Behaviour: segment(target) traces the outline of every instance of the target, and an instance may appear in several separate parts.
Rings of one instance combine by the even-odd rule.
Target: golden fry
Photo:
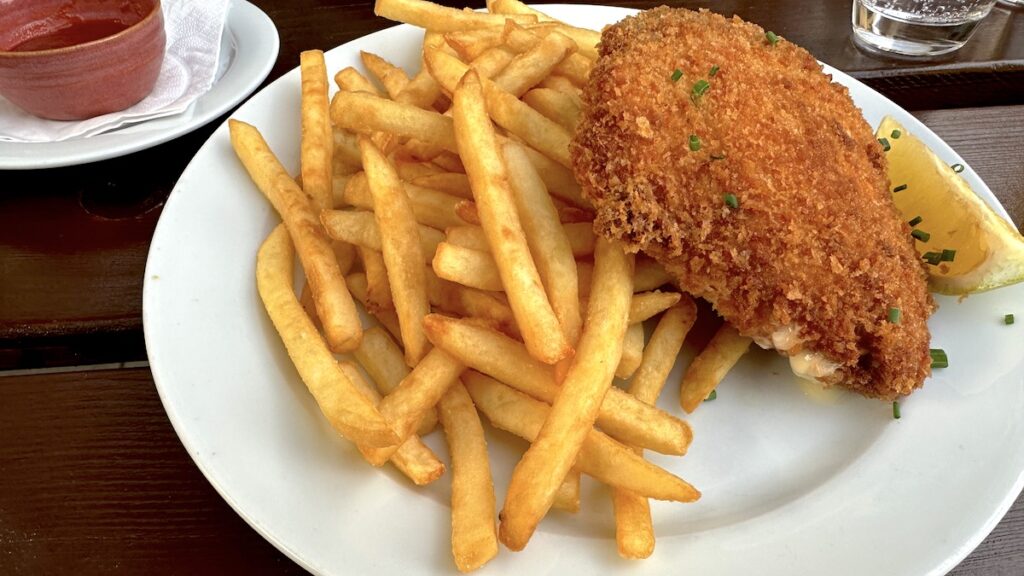
[[[371,313],[376,314],[385,311],[394,311],[394,305],[390,283],[382,253],[378,251],[359,246],[357,249],[360,255],[367,282],[367,300],[366,307]]]
[[[583,198],[581,190],[572,171],[530,147],[526,147],[525,151],[551,194],[575,206],[585,208],[591,208],[590,202]]]
[[[338,352],[350,351],[357,347],[362,335],[361,323],[353,301],[338,267],[338,262],[308,198],[285,171],[255,127],[233,119],[229,121],[232,144],[239,158],[255,183],[282,217],[298,253],[316,302],[317,313],[331,349]]]
[[[389,62],[378,55],[364,51],[360,51],[360,56],[364,66],[384,87],[389,97],[395,99],[406,88],[410,81],[408,76],[405,71]]]
[[[378,148],[367,139],[360,139],[364,169],[374,201],[374,214],[382,246],[382,252],[395,308],[398,315],[405,352],[406,363],[412,366],[418,363],[427,352],[429,345],[422,327],[422,318],[430,313],[423,264],[425,259],[418,227],[411,205],[398,176],[390,162]]]
[[[407,138],[415,138],[451,151],[457,151],[454,135],[454,129],[451,119],[436,112],[419,108],[411,104],[406,104],[385,99],[363,92],[338,92],[331,104],[331,119],[337,127],[368,135],[378,132],[384,132]]]
[[[333,208],[333,147],[334,137],[329,115],[327,75],[323,52],[319,50],[311,50],[300,53],[301,93],[301,163],[302,188],[312,199],[317,209]]]
[[[634,294],[630,304],[629,323],[632,324],[643,322],[664,311],[677,304],[683,296],[679,293],[673,292],[649,291]]]
[[[621,244],[601,238],[597,241],[592,292],[594,296],[588,306],[586,323],[575,355],[549,414],[536,438],[515,468],[507,491],[499,532],[500,539],[513,551],[524,548],[539,523],[553,504],[555,491],[574,463],[582,445],[597,418],[604,397],[611,386],[614,375],[613,361],[621,356],[632,291],[633,257],[627,254]]]
[[[504,289],[499,270],[492,256],[488,253],[456,246],[443,241],[438,245],[432,265],[434,273],[440,278],[479,290],[500,291]]]
[[[379,410],[398,436],[398,442],[403,442],[413,434],[418,424],[429,410],[435,406],[440,398],[457,379],[464,369],[462,364],[442,350],[435,348],[430,351],[398,386],[380,402]],[[367,455],[367,460],[376,467],[384,464],[397,449],[398,444],[374,449]]]
[[[634,324],[629,324],[624,337],[621,356],[615,372],[616,377],[622,379],[629,379],[639,366],[642,360],[644,345],[644,328],[642,323],[636,323]]]
[[[535,23],[538,18],[534,15],[502,15],[459,10],[420,0],[375,0],[374,13],[378,16],[438,32],[447,32],[466,30],[489,26],[501,26],[507,18],[522,23]]]
[[[684,502],[690,502],[699,498],[700,493],[686,482],[642,458],[626,447],[600,431],[591,428],[587,433],[577,460],[579,470],[610,486],[625,488],[655,499]],[[462,379],[479,411],[485,415],[493,426],[534,442],[549,414],[551,407],[543,402],[532,398],[487,376],[468,370]]]
[[[576,50],[576,44],[566,36],[556,32],[548,35],[531,48],[513,58],[503,70],[492,79],[496,85],[516,96],[520,97],[550,74],[554,68]]]
[[[440,230],[453,226],[466,224],[456,211],[456,207],[463,200],[458,197],[408,183],[403,183],[403,187],[412,204],[412,208],[417,221],[421,224]],[[363,209],[374,210],[374,205],[365,174],[360,173],[350,179],[344,193],[344,203]]]
[[[462,384],[456,381],[441,398],[438,404],[438,410],[449,448],[452,464],[452,550],[457,568],[463,572],[472,571],[482,566],[497,554],[498,548],[495,513],[496,503],[484,431],[472,400]]]
[[[383,250],[379,227],[376,223],[374,213],[368,211],[354,210],[326,210],[321,213],[321,221],[327,234],[333,239],[379,251]],[[444,234],[435,229],[417,223],[422,252],[427,263],[432,260],[438,244],[444,240]]]
[[[386,446],[401,440],[386,418],[362,392],[357,389],[341,370],[331,352],[302,308],[293,290],[293,269],[294,251],[285,226],[280,224],[268,237],[261,247],[257,259],[257,288],[269,315],[296,369],[326,418],[338,433],[358,443],[368,446]]]
[[[425,485],[439,478],[445,472],[445,467],[430,448],[423,443],[418,436],[413,435],[391,456],[390,461],[397,469],[408,477],[417,485]],[[376,404],[380,403],[381,395],[367,383],[357,367],[350,362],[342,361],[338,364],[350,381]],[[366,452],[365,448],[356,444],[362,455]]]
[[[505,302],[487,292],[471,288],[452,282],[441,279],[431,272],[427,274],[428,286],[428,293],[431,304],[441,311],[453,314],[466,318],[478,318],[491,321],[503,332],[518,337],[519,333],[511,310]]]
[[[546,117],[556,122],[570,132],[574,132],[581,116],[581,106],[574,98],[559,91],[548,88],[534,88],[523,95],[522,100]]]
[[[389,395],[407,377],[411,370],[404,362],[404,356],[401,349],[381,327],[372,327],[365,331],[363,342],[352,354],[374,382],[378,391],[383,395]],[[426,435],[436,426],[438,419],[436,409],[431,409],[426,412],[417,429],[417,435]],[[397,317],[394,322],[397,326]],[[396,326],[395,332],[399,331]]]
[[[382,92],[368,79],[360,72],[354,68],[350,67],[346,67],[335,74],[334,78],[335,82],[341,91],[354,92],[366,92],[379,97],[383,96]]]
[[[574,468],[569,472],[556,491],[552,507],[561,510],[572,513],[578,512],[580,507],[580,498],[581,476],[579,471]]]
[[[471,71],[464,77],[455,94],[453,113],[460,152],[466,165],[483,228],[488,238],[500,276],[528,350],[544,362],[553,363],[571,354],[572,350],[547,298],[518,216],[508,181],[508,176],[497,143],[493,126],[487,116],[483,93],[478,75]]]
[[[473,369],[482,372],[545,402],[552,402],[560,388],[555,381],[553,368],[533,358],[522,344],[496,331],[475,324],[468,320],[451,318],[432,313],[423,321],[428,336],[434,345],[445,350]],[[597,422],[602,429],[622,441],[666,454],[680,455],[685,453],[693,436],[687,423],[665,412],[641,402],[619,389],[613,387],[604,397]]]
[[[574,345],[579,337],[583,323],[581,314],[576,266],[569,240],[548,191],[520,145],[507,141],[502,148],[514,201],[532,254],[552,308],[569,343]]]
[[[752,339],[740,335],[731,324],[726,323],[722,325],[705,348],[700,352],[687,369],[680,384],[680,404],[687,413],[692,413],[716,387],[728,372],[749,349]]]
[[[410,182],[415,185],[460,197],[464,199],[471,199],[473,198],[469,180],[467,175],[463,173],[442,172],[434,174],[420,176],[413,179]]]
[[[643,361],[634,374],[629,391],[639,400],[654,405],[670,373],[687,334],[692,327],[696,317],[696,308],[692,298],[686,297],[682,302],[667,311],[660,320],[643,355]],[[625,490],[616,489],[613,493],[613,504],[616,522],[616,537],[618,552],[623,558],[632,559],[648,558],[653,551],[655,540],[649,505],[646,498]]]

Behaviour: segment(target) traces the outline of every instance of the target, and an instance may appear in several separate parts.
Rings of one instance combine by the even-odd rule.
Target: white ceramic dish
[[[87,163],[122,156],[152,147],[193,131],[218,117],[252,93],[268,75],[278,55],[279,41],[277,30],[270,18],[255,6],[244,0],[234,0],[229,9],[222,45],[222,58],[228,61],[210,91],[199,98],[190,109],[179,115],[129,125],[120,129],[86,138],[80,138],[57,142],[33,143],[0,142],[0,170],[53,168]]]
[[[1024,325],[1003,326],[1003,313],[1024,313],[1024,284],[965,299],[939,298],[941,307],[931,322],[933,346],[947,349],[951,364],[903,404],[903,419],[894,422],[889,405],[841,393],[819,398],[795,384],[785,362],[771,352],[752,352],[724,381],[717,400],[704,406],[690,419],[696,438],[686,458],[652,457],[699,487],[705,496],[693,505],[654,503],[658,543],[653,558],[641,563],[623,561],[616,556],[608,493],[593,482],[585,484],[582,510],[576,516],[552,512],[522,554],[502,551],[481,574],[608,574],[640,570],[647,574],[725,574],[936,575],[950,570],[985,537],[1020,493],[1024,461]],[[419,490],[394,471],[370,469],[348,443],[333,434],[295,373],[254,289],[254,260],[259,243],[279,220],[232,154],[226,126],[221,126],[196,156],[167,202],[152,244],[144,289],[145,332],[153,374],[169,417],[194,460],[224,499],[264,537],[316,574],[455,574],[451,559],[447,477]],[[234,115],[258,126],[289,169],[297,170],[299,130],[294,113],[299,107],[299,75],[296,69],[269,86]],[[412,70],[417,66],[421,33],[404,25],[367,36],[327,53],[329,70],[358,64],[358,50],[375,51]],[[832,71],[874,125],[890,113],[950,163],[963,160],[913,116],[846,75]],[[489,429],[493,466],[500,505],[509,473],[525,444]],[[580,26],[599,27],[631,13],[623,8],[547,6],[552,14]],[[1005,215],[984,183],[969,168],[963,173],[982,197]],[[670,383],[660,405],[679,414],[676,393]],[[426,439],[443,458],[446,452],[439,433]],[[686,349],[672,381],[694,352]]]

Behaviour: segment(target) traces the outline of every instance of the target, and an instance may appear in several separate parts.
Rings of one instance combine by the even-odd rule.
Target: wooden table
[[[164,414],[146,364],[141,319],[141,291],[148,244],[163,204],[179,175],[218,122],[177,140],[127,157],[83,166],[43,171],[0,172],[0,371],[0,430],[0,574],[85,573],[209,574],[213,573],[289,574],[303,571],[255,533],[217,495],[186,454]],[[679,2],[742,16],[807,47],[821,59],[858,77],[912,111],[949,143],[981,174],[1018,224],[1024,216],[1024,13],[997,8],[967,47],[945,61],[925,63],[875,60],[851,45],[848,0],[807,3],[796,0]],[[281,34],[281,53],[268,82],[297,65],[300,50],[333,47],[390,24],[373,16],[371,1],[261,0],[255,2],[274,20]],[[952,573],[958,575],[1024,574],[1024,504],[1020,499],[989,537]],[[626,1],[620,4],[646,8],[659,3]]]

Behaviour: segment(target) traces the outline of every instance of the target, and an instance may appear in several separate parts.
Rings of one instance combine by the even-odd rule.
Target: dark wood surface
[[[240,520],[207,483],[179,443],[161,407],[148,368],[95,372],[75,370],[64,374],[0,376],[0,574],[101,573],[216,574],[227,573],[286,574],[302,572]],[[42,171],[0,172],[0,370],[145,360],[141,315],[142,280],[149,241],[166,198],[189,160],[219,122],[190,135],[127,157],[84,166]],[[809,48],[817,57],[860,78],[911,110],[950,144],[979,172],[1018,224],[1024,218],[1024,14],[998,7],[966,48],[940,63],[880,60],[863,55],[850,42],[848,1],[725,1],[680,3],[738,14]],[[257,0],[281,31],[281,53],[268,82],[295,66],[301,49],[332,47],[391,24],[372,16],[372,2]],[[1024,574],[1024,503],[1019,501],[988,539],[951,573],[958,575]],[[617,2],[646,8],[662,2]]]

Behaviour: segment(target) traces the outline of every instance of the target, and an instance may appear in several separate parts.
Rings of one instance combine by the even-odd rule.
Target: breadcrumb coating
[[[796,329],[798,344],[783,353],[816,352],[840,367],[823,381],[841,385],[868,396],[891,400],[918,389],[930,372],[928,317],[935,307],[926,286],[926,275],[905,223],[891,200],[884,152],[845,87],[832,82],[808,52],[782,39],[772,43],[762,28],[735,17],[729,19],[710,12],[660,7],[623,20],[603,31],[600,54],[584,94],[584,114],[571,148],[576,177],[597,211],[595,231],[616,238],[662,262],[684,290],[707,300],[743,334],[768,341],[777,329]],[[900,308],[899,323],[888,321],[889,308]]]

